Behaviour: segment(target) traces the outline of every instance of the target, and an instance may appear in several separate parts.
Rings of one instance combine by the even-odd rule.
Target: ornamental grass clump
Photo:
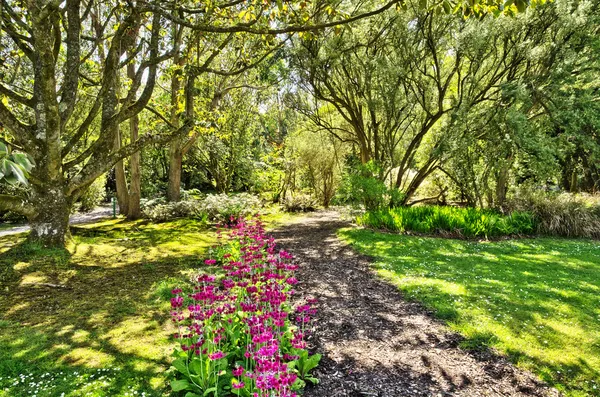
[[[290,299],[298,282],[294,275],[298,266],[292,263],[293,256],[285,251],[277,251],[274,239],[265,235],[261,222],[256,219],[252,221],[239,220],[219,234],[220,244],[212,250],[211,255],[205,262],[217,275],[204,273],[195,278],[193,291],[185,293],[180,289],[175,289],[171,300],[172,318],[179,330],[175,336],[181,347],[176,350],[173,365],[177,379],[171,382],[172,391],[184,393],[186,397],[205,396],[292,397],[305,386],[305,381],[318,382],[309,372],[319,363],[320,354],[308,355],[306,338],[311,320],[315,313],[314,300],[308,299],[294,309]]]

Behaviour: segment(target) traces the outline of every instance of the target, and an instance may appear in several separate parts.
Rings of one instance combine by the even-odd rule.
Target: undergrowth
[[[358,224],[366,227],[402,233],[407,232],[413,232],[425,234],[437,234],[460,237],[473,238],[485,238],[515,235],[525,235],[533,233],[536,229],[536,222],[533,216],[526,212],[514,212],[507,216],[491,210],[485,210],[473,208],[445,207],[436,206],[417,206],[413,207],[400,207],[392,209],[385,209],[370,211],[357,218]]]

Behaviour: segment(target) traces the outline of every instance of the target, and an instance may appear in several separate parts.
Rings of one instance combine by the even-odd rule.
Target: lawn
[[[387,234],[358,229],[344,229],[339,232],[342,239],[351,244],[359,251],[373,258],[375,268],[379,274],[397,285],[409,299],[420,301],[448,323],[451,328],[465,336],[463,346],[476,349],[489,346],[508,356],[521,367],[531,370],[570,397],[600,396],[600,244],[596,241],[541,238],[484,242]]]
[[[173,343],[169,336],[172,332],[169,313],[170,290],[187,279],[194,270],[201,266],[207,249],[216,241],[214,229],[189,218],[158,224],[142,221],[132,222],[116,219],[72,228],[73,240],[66,251],[50,250],[24,244],[24,235],[0,237],[0,388],[0,396],[84,396],[155,396],[168,395],[165,379]],[[293,215],[270,213],[263,218],[271,228],[290,220]]]

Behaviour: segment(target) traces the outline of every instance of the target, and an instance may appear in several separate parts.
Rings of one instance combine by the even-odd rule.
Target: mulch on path
[[[504,358],[489,352],[470,352],[459,348],[460,337],[436,320],[419,304],[406,301],[396,287],[379,278],[369,267],[369,259],[355,252],[336,237],[336,230],[350,225],[340,219],[337,213],[324,211],[312,214],[271,233],[278,240],[278,245],[294,254],[300,266],[298,294],[317,297],[319,311],[314,323],[316,327],[311,339],[315,351],[323,354],[320,366],[314,372],[321,382],[316,386],[307,388],[304,395],[308,397],[354,397],[371,396],[384,397],[407,396],[418,397],[477,396],[560,396],[557,391],[542,384],[532,375],[515,367]]]

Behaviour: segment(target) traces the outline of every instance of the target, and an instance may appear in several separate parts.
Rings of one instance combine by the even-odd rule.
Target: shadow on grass
[[[361,230],[345,230],[340,234],[357,249],[373,258],[379,273],[393,282],[410,298],[423,303],[464,336],[463,346],[470,348],[494,347],[507,354],[515,362],[534,370],[546,381],[574,396],[600,396],[600,265],[600,248],[594,242],[582,240],[548,239],[511,240],[481,243],[437,238],[400,236]]]
[[[213,233],[194,221],[182,220],[158,225],[117,221],[90,226],[72,228],[73,241],[67,250],[47,249],[25,243],[22,237],[11,237],[10,242],[0,241],[6,251],[0,253],[0,360],[0,397],[3,389],[10,389],[10,395],[31,395],[35,393],[31,385],[52,378],[52,388],[37,390],[37,396],[80,395],[123,395],[128,392],[145,391],[147,395],[162,395],[165,385],[165,371],[173,344],[170,340],[169,298],[171,289],[184,282],[201,263],[201,255],[214,241]],[[16,377],[32,373],[36,380],[14,384]],[[110,377],[97,368],[119,368]],[[92,375],[106,376],[96,384]]]

